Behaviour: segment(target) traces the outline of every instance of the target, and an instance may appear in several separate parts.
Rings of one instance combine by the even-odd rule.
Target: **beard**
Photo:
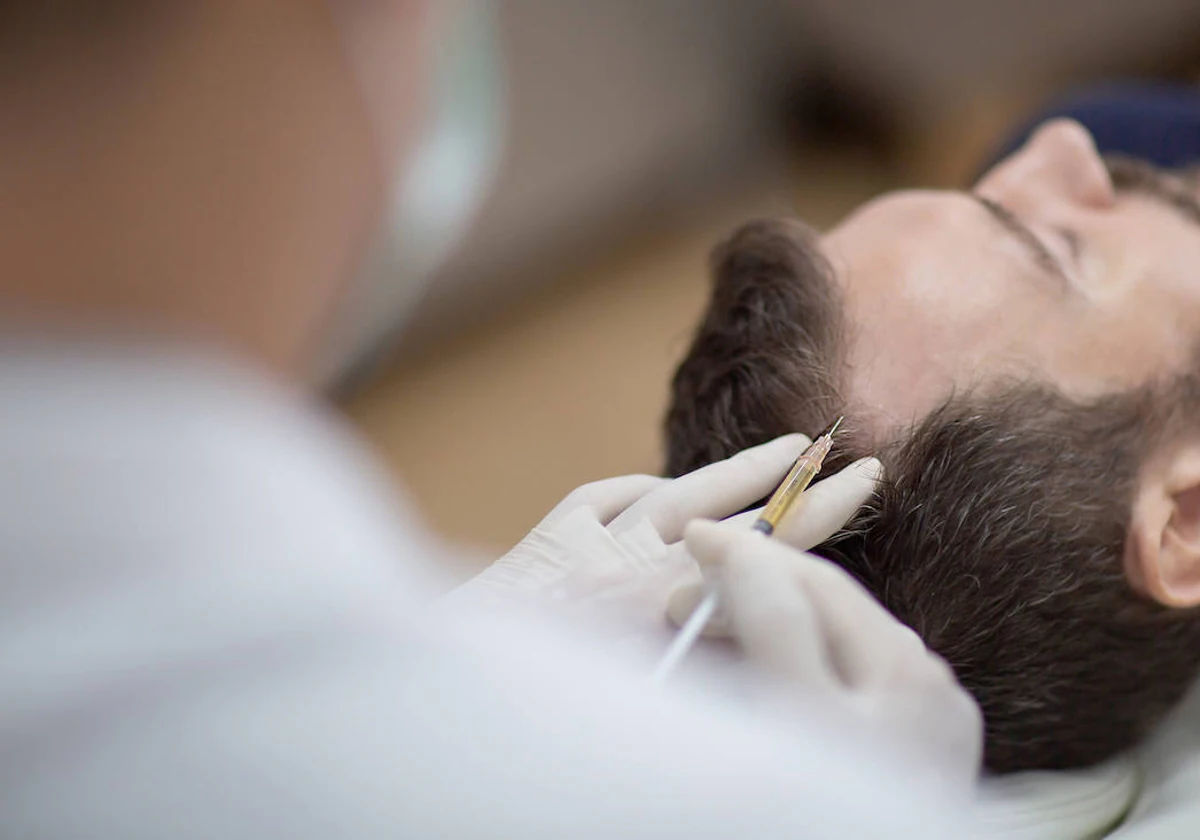
[[[1130,515],[1140,466],[1149,451],[1173,433],[1195,388],[1189,379],[1165,388],[1147,388],[1086,403],[1073,402],[1052,389],[1019,383],[992,390],[987,397],[953,398],[879,453],[887,475],[873,503],[840,534],[814,551],[844,567],[952,666],[960,682],[979,702],[985,721],[985,765],[995,772],[1079,767],[1095,764],[1135,745],[1185,694],[1200,667],[1200,611],[1170,609],[1137,594],[1126,580],[1125,557]],[[870,448],[847,440],[841,459],[855,458]]]

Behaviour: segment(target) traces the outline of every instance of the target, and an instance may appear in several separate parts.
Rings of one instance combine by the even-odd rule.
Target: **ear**
[[[1165,606],[1183,608],[1200,605],[1200,440],[1189,440],[1169,446],[1167,451],[1156,455],[1142,472],[1136,489],[1126,549],[1125,568],[1131,587]]]

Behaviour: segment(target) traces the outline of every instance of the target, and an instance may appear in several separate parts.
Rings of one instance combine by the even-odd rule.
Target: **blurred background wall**
[[[504,136],[491,138],[488,189],[468,235],[451,249],[422,305],[396,340],[379,343],[363,320],[348,322],[349,340],[331,372],[348,412],[394,467],[433,527],[491,557],[517,539],[559,498],[579,483],[612,474],[659,469],[659,426],[669,375],[705,300],[705,255],[723,232],[757,214],[795,213],[822,227],[876,192],[911,183],[960,186],[1002,133],[1038,102],[1088,80],[1151,76],[1186,78],[1200,67],[1200,2],[1181,0],[501,0],[486,8],[465,4],[473,26],[484,29]],[[369,302],[369,317],[394,329],[400,301],[384,295]]]

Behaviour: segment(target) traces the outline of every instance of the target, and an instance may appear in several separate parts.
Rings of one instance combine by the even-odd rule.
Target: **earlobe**
[[[1134,589],[1166,606],[1184,608],[1200,605],[1200,447],[1189,447],[1176,451],[1157,468],[1148,470],[1140,481],[1134,505],[1126,551],[1126,573]]]

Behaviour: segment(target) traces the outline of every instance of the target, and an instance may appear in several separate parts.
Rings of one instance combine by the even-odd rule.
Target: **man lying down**
[[[1102,160],[1082,126],[1055,120],[987,174],[970,193],[900,192],[870,202],[822,237],[791,220],[754,221],[739,230],[715,252],[713,297],[673,382],[666,428],[669,473],[677,475],[790,431],[814,434],[839,414],[848,418],[827,474],[861,455],[878,454],[887,476],[869,510],[816,552],[843,566],[948,661],[982,708],[986,724],[985,764],[996,772],[1093,765],[1135,744],[1180,700],[1200,668],[1200,206],[1191,180],[1130,160]]]

